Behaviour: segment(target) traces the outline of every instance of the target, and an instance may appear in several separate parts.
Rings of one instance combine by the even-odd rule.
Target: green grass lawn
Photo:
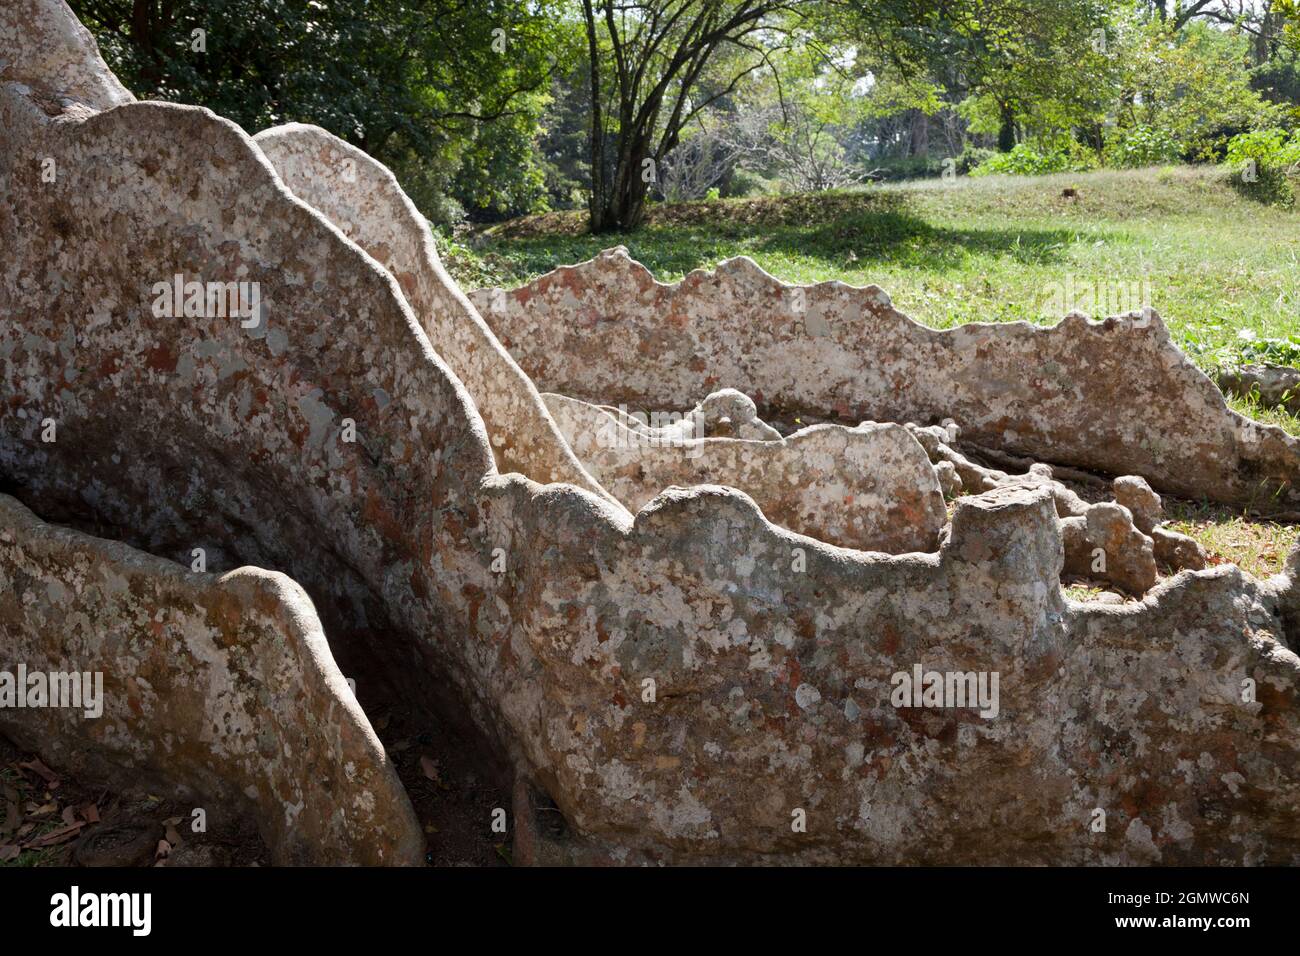
[[[801,283],[831,280],[883,286],[899,309],[937,329],[974,321],[1056,322],[1071,306],[1099,318],[1149,303],[1162,314],[1176,342],[1211,375],[1220,364],[1256,359],[1300,365],[1300,211],[1270,208],[1237,194],[1219,168],[1181,167],[1044,176],[921,181],[831,193],[653,206],[645,228],[631,235],[588,235],[583,212],[565,212],[526,217],[476,231],[467,244],[439,242],[447,266],[467,290],[487,285],[513,287],[563,264],[579,262],[620,243],[664,281],[746,254],[783,281]],[[1220,560],[1233,560],[1257,575],[1278,571],[1300,528],[1244,519],[1231,509],[1171,500],[1170,516]],[[1300,435],[1300,421],[1285,413],[1232,399],[1237,410]],[[1096,291],[1091,307],[1080,291]],[[1064,294],[1073,284],[1074,302]]]
[[[661,279],[670,280],[736,255],[748,255],[781,280],[802,283],[836,279],[858,285],[877,283],[891,295],[897,307],[922,323],[939,328],[975,321],[1054,322],[1072,305],[1099,318],[1149,301],[1164,317],[1178,343],[1207,371],[1241,351],[1240,330],[1249,330],[1261,339],[1300,338],[1300,212],[1267,207],[1239,195],[1225,182],[1225,172],[1208,166],[1043,176],[920,181],[832,193],[654,206],[645,229],[629,235],[588,235],[583,213],[554,213],[515,220],[480,231],[467,248],[442,245],[453,273],[467,287],[520,284],[561,264],[583,261],[607,246],[622,244]],[[1078,191],[1076,200],[1061,195],[1068,186]],[[1091,308],[1084,291],[1095,292]]]

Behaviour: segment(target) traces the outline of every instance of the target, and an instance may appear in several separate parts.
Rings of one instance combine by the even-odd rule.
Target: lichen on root
[[[934,423],[953,416],[965,432],[1028,454],[1051,445],[1067,464],[1141,476],[1157,487],[1212,485],[1228,499],[1288,478],[1293,445],[1265,430],[1249,454],[1242,427],[1183,365],[1158,323],[1066,321],[1053,330],[980,326],[940,333],[907,323],[880,291],[811,286],[797,310],[792,290],[742,262],[662,288],[630,261],[599,264],[595,283],[569,269],[506,297],[512,347],[534,334],[515,371],[495,339],[419,245],[384,251],[382,223],[332,221],[343,207],[368,218],[408,207],[394,179],[371,168],[370,197],[313,195],[312,162],[352,156],[321,132],[253,138],[207,111],[159,103],[112,103],[108,85],[73,99],[24,82],[46,59],[27,42],[68,17],[57,0],[24,0],[0,11],[0,32],[17,50],[0,77],[0,164],[14,187],[0,229],[18,239],[0,274],[0,471],[7,489],[38,513],[102,525],[134,548],[179,560],[202,546],[219,573],[247,563],[288,575],[311,597],[334,658],[367,666],[408,688],[421,707],[447,694],[516,773],[516,808],[552,803],[569,825],[563,838],[525,827],[526,859],[630,862],[1095,863],[1300,863],[1295,573],[1259,582],[1232,566],[1178,573],[1123,607],[1067,602],[1059,585],[1066,555],[1061,522],[1093,512],[1043,469],[994,476],[943,456],[953,475],[986,485],[956,499],[949,528],[933,550],[892,555],[839,546],[776,524],[745,491],[714,484],[664,488],[632,512],[585,468],[527,376],[595,405],[670,408],[728,384],[764,407],[782,401],[844,420]],[[250,329],[225,316],[161,316],[148,306],[151,283],[176,275],[259,282],[264,321]],[[997,707],[893,695],[897,678],[919,669],[999,688]],[[1112,505],[1096,532],[1151,539]],[[84,45],[85,64],[56,76],[108,84]],[[1143,418],[1133,409],[1167,384],[1176,399]],[[572,328],[551,323],[562,295],[580,302]],[[915,458],[926,433],[888,426]],[[1153,370],[1148,380],[1118,379],[1116,362]],[[59,178],[43,183],[33,155],[54,158]],[[939,493],[939,472],[923,470],[926,507]],[[762,323],[750,305],[792,300]]]

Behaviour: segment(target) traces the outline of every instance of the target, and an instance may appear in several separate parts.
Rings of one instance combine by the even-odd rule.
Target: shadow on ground
[[[511,221],[481,232],[474,242],[486,257],[502,259],[507,273],[521,279],[548,271],[561,262],[574,263],[589,259],[605,248],[621,244],[659,278],[681,275],[738,253],[781,255],[821,261],[829,268],[843,268],[846,263],[921,266],[939,272],[958,269],[972,256],[1005,258],[1020,264],[1048,264],[1062,260],[1078,232],[1072,229],[949,228],[933,225],[919,212],[915,198],[900,192],[857,192],[784,197],[733,202],[699,202],[652,207],[645,227],[635,233],[590,234],[582,213],[550,213]]]

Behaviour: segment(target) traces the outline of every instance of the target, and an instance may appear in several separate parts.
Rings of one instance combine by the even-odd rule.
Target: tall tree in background
[[[444,188],[453,184],[464,156],[496,176],[460,175],[470,204],[491,204],[491,183],[502,181],[500,164],[527,151],[555,64],[572,48],[576,19],[564,16],[565,0],[353,0],[325,3],[308,0],[68,0],[75,13],[95,33],[112,68],[138,96],[204,105],[253,132],[277,123],[300,121],[320,125],[393,167],[424,163]]]
[[[642,224],[650,195],[678,198],[759,188],[824,188],[858,180],[883,161],[888,176],[931,170],[930,121],[946,134],[947,156],[966,156],[966,146],[1013,148],[1125,165],[1217,156],[1224,138],[1243,129],[1300,124],[1300,0],[657,0],[67,0],[97,38],[110,65],[138,96],[201,104],[253,131],[296,120],[321,125],[389,165],[422,211],[440,227],[586,204],[592,231],[631,230]]]
[[[1086,112],[1097,105],[1086,101],[1099,91],[1079,77],[1101,72],[1107,63],[1106,34],[1116,0],[847,0],[858,9],[879,43],[904,70],[948,78],[972,97],[983,99],[996,116],[998,150],[1005,152],[1016,146],[1018,121],[1034,107],[1051,100],[1058,110]]]
[[[591,170],[590,225],[593,232],[636,229],[643,221],[648,192],[659,164],[677,146],[684,128],[694,116],[734,90],[741,80],[767,64],[775,42],[805,4],[789,0],[581,0],[586,31],[591,111]],[[733,61],[729,76],[710,92],[697,95],[707,70],[724,56]]]

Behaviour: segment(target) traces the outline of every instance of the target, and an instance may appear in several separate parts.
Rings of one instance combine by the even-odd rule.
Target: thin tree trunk
[[[1016,144],[1014,113],[1008,105],[1002,104],[1000,108],[1000,114],[1001,124],[998,136],[998,150],[1003,153],[1012,151]]]
[[[605,164],[603,119],[601,103],[602,96],[597,32],[591,0],[583,0],[584,15],[587,23],[588,46],[591,96],[591,125],[589,149],[591,164],[591,194],[589,204],[589,226],[592,233],[599,233],[606,230],[606,220],[607,190]]]
[[[918,109],[913,111],[910,127],[909,155],[914,157],[918,156],[925,157],[929,151],[929,116],[923,111]]]

